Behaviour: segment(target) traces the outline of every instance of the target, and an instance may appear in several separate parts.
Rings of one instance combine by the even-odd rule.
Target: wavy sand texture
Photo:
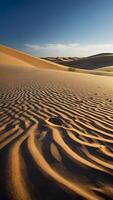
[[[0,199],[7,200],[68,200],[107,200],[113,199],[113,77],[97,76],[89,74],[49,70],[43,69],[25,65],[19,67],[21,60],[15,61],[16,56],[5,54],[10,60],[11,66],[0,66],[0,154]],[[17,62],[20,62],[15,66],[13,65]]]
[[[1,161],[0,170],[0,195],[1,199],[27,200],[48,199],[68,199],[72,200],[85,199],[92,200],[109,199],[113,199],[113,111],[113,79],[110,77],[105,77],[83,74],[67,72],[60,72],[41,70],[35,70],[32,68],[23,74],[22,69],[13,71],[11,67],[2,67],[0,72],[7,71],[9,76],[3,75],[0,78],[0,138],[0,157]]]

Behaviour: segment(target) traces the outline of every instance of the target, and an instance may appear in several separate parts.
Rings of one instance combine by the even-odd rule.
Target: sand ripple
[[[29,200],[42,199],[46,200],[67,199],[87,199],[92,200],[113,199],[113,81],[111,77],[103,77],[76,73],[49,71],[33,70],[25,72],[21,71],[16,72],[8,69],[8,77],[3,71],[4,76],[0,77],[0,104],[1,108],[0,113],[0,156],[1,160],[0,173],[1,178],[0,182],[1,190],[0,194],[2,199]]]

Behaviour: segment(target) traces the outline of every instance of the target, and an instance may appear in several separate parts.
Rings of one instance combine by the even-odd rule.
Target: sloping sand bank
[[[14,49],[1,45],[0,46],[0,65],[4,65],[13,66],[11,65],[19,66],[20,63],[20,66],[25,66],[25,62],[26,64],[26,66],[32,66],[30,65],[43,69],[49,69],[62,70],[66,70],[66,67],[62,66],[63,65],[58,64],[48,61],[41,59],[37,57],[32,56],[28,54],[27,54],[24,52]]]
[[[0,68],[0,129],[0,199],[13,200],[63,200],[75,200],[86,199],[90,200],[113,199],[113,77],[98,76],[72,72],[68,72],[36,69],[32,67],[27,70],[29,68],[23,67],[17,68],[6,66]]]

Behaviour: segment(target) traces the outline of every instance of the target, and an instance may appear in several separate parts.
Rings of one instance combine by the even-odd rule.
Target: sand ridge
[[[11,48],[7,47],[3,45],[0,45],[0,65],[15,66],[25,66],[26,63],[26,66],[34,66],[42,69],[46,69],[61,70],[66,70],[66,67],[59,64],[54,63],[50,61],[47,61],[37,57],[33,56],[30,55],[24,52]]]
[[[113,81],[112,77],[106,77],[70,72],[45,70],[30,68],[23,73],[23,68],[16,70],[8,66],[1,69],[0,86],[0,104],[1,108],[0,113],[0,149],[1,163],[0,170],[2,174],[0,179],[2,199],[26,200],[47,199],[51,197],[55,200],[67,198],[71,200],[86,199],[90,200],[113,199],[113,192],[112,188],[113,184],[113,118]],[[7,77],[5,71],[9,73]]]
[[[47,57],[44,59],[52,61],[56,63],[63,64],[61,65],[73,67],[78,69],[95,70],[93,69],[98,70],[98,68],[101,72],[101,70],[104,71],[113,72],[113,53],[103,53],[99,54],[86,57],[80,57],[82,58],[76,57]]]

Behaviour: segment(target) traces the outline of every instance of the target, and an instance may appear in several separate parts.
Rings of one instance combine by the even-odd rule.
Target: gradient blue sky
[[[44,56],[84,56],[97,53],[104,52],[113,52],[113,0],[0,0],[0,43],[26,51],[27,51],[35,55]]]

